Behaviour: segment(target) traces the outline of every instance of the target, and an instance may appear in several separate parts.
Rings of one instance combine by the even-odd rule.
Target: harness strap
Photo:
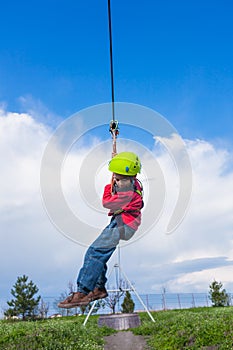
[[[137,189],[133,192],[139,193],[138,194],[142,197],[143,197],[142,193],[143,192]]]
[[[138,212],[143,208],[139,209],[132,209],[128,210],[120,209],[116,210],[113,214],[113,216],[116,216],[124,212],[126,213],[133,212]]]

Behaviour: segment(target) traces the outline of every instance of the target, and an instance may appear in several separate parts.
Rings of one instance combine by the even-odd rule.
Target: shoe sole
[[[59,308],[63,308],[68,309],[80,306],[86,306],[90,303],[97,300],[105,298],[108,296],[108,293],[105,293],[97,297],[91,298],[90,297],[88,301],[81,301],[79,302],[73,303],[59,304],[58,305]]]
[[[86,301],[85,302],[79,301],[81,302],[72,303],[62,304],[62,305],[60,304],[56,305],[60,308],[63,308],[68,309],[80,306],[86,306],[90,303]]]

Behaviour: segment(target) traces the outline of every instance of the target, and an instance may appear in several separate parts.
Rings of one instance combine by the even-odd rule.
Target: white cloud
[[[34,195],[38,195],[40,161],[42,152],[48,139],[48,130],[41,124],[35,122],[31,116],[27,114],[7,113],[0,109],[0,157],[2,165],[1,170],[1,182],[5,186],[1,186],[0,205],[1,209],[3,210],[10,206],[21,205],[26,201],[31,200]]]
[[[26,113],[15,113],[7,112],[2,109],[0,113],[0,155],[2,163],[0,175],[1,186],[0,191],[0,206],[1,210],[0,219],[0,273],[1,277],[0,308],[2,304],[1,299],[5,301],[9,296],[10,290],[18,275],[27,274],[39,286],[40,290],[45,296],[51,295],[56,297],[67,288],[67,283],[71,280],[75,281],[78,268],[81,264],[85,249],[69,240],[55,229],[46,213],[42,202],[40,190],[40,170],[43,153],[51,134],[50,128],[37,121],[30,115]],[[78,163],[83,159],[83,154],[75,159]],[[74,169],[70,169],[71,178]]]
[[[58,125],[58,123],[62,122],[62,118],[51,112],[43,103],[40,99],[35,99],[32,95],[28,94],[19,97],[18,100],[20,104],[24,111],[26,111],[28,115],[30,115],[36,121],[43,122],[47,124],[45,125]]]
[[[177,173],[166,152],[161,152],[157,159],[165,178],[167,193],[164,211],[155,228],[141,239],[121,249],[122,266],[127,275],[135,284],[139,292],[160,292],[163,285],[172,292],[181,291],[206,291],[212,279],[221,280],[232,292],[233,286],[231,281],[233,252],[232,232],[233,228],[233,203],[232,199],[233,187],[233,171],[225,171],[229,162],[229,154],[227,150],[218,148],[207,142],[198,140],[188,140],[186,142],[193,169],[193,194],[188,213],[179,228],[171,235],[164,235],[167,222],[177,195]],[[38,122],[29,114],[12,113],[0,110],[0,145],[1,169],[0,176],[1,188],[0,192],[1,224],[0,232],[1,246],[0,250],[1,298],[9,298],[9,292],[18,275],[27,274],[40,288],[42,295],[58,296],[67,286],[69,279],[74,281],[86,249],[70,241],[56,231],[45,212],[41,201],[39,181],[41,158],[51,132],[46,126]],[[84,149],[82,154],[72,152],[67,159],[67,167],[64,171],[64,191],[68,199],[78,182],[77,172],[88,148]],[[100,191],[109,175],[103,177],[103,169],[99,168],[95,180],[99,182],[95,194],[100,201]],[[87,211],[83,210],[82,215],[98,221],[96,212],[92,215],[89,207]],[[103,153],[101,157],[101,165],[106,166]],[[101,215],[104,223],[107,219],[106,212]],[[75,205],[75,198],[71,197],[70,206]],[[116,256],[111,259],[111,264],[115,262]],[[157,199],[154,193],[154,202]]]
[[[228,292],[232,292],[233,285],[232,281],[230,277],[233,273],[233,264],[230,266],[225,266],[216,268],[206,269],[202,271],[198,271],[190,273],[185,274],[181,274],[177,279],[173,281],[169,284],[169,288],[178,292],[189,292],[190,290],[194,292],[202,290],[204,284],[208,290],[208,287],[213,280],[221,281]]]
[[[216,262],[220,264],[219,257],[225,257],[225,262],[221,261],[220,273],[216,274],[216,278],[221,279],[221,273],[230,269],[229,264],[233,266],[232,256],[233,246],[232,236],[233,230],[233,203],[232,199],[233,183],[233,172],[224,173],[229,157],[227,150],[217,149],[207,142],[196,140],[198,141],[187,141],[187,147],[191,159],[193,170],[193,191],[191,204],[188,212],[183,222],[180,226],[172,235],[168,236],[164,235],[164,228],[168,213],[166,210],[161,221],[154,231],[147,235],[144,240],[138,242],[138,248],[134,252],[134,261],[138,261],[138,265],[142,272],[141,275],[145,284],[145,291],[150,287],[158,292],[163,284],[171,291],[206,291],[210,282],[210,278],[214,277],[216,269]],[[231,275],[226,273],[224,276],[224,281],[229,288],[233,289],[232,279]],[[171,185],[173,181],[174,172],[168,172],[165,168],[166,179]],[[130,274],[135,275],[135,280],[140,284],[140,279],[132,270]],[[137,255],[137,250],[146,251],[146,254]],[[200,265],[200,258],[203,264],[202,271],[199,273]],[[187,263],[193,272],[187,272],[186,267]],[[208,265],[206,261],[205,258],[209,258]],[[190,283],[185,283],[187,277]],[[162,154],[162,158],[168,157]],[[192,280],[192,276],[198,277]],[[202,276],[199,281],[198,276]]]

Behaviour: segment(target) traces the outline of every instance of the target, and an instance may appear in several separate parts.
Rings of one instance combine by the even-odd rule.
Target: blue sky
[[[178,1],[119,1],[112,1],[113,52],[115,81],[115,100],[121,102],[131,102],[140,104],[154,109],[166,117],[184,137],[212,139],[223,138],[230,143],[233,130],[232,116],[233,110],[233,49],[232,0]],[[110,87],[107,1],[50,1],[37,2],[25,1],[14,1],[4,2],[1,7],[0,76],[0,100],[6,103],[10,111],[25,111],[32,102],[42,105],[63,119],[82,109],[93,105],[110,101],[111,97]],[[27,97],[25,103],[18,99],[22,96]]]
[[[164,148],[160,148],[154,143],[153,134],[123,124],[130,118],[120,119],[120,131],[119,144],[126,149],[130,145],[139,151],[149,147],[149,155],[156,158],[166,183],[166,196],[163,213],[156,224],[145,237],[122,249],[122,260],[127,274],[141,293],[159,293],[164,288],[170,292],[205,292],[213,279],[221,280],[228,291],[233,291],[233,243],[232,238],[233,216],[233,173],[232,169],[233,131],[233,25],[232,18],[233,2],[229,0],[191,0],[165,1],[143,0],[112,0],[113,57],[115,82],[115,101],[144,106],[156,111],[166,118],[185,140],[193,171],[193,192],[189,209],[182,223],[172,236],[164,233],[177,196],[177,172]],[[54,129],[70,116],[79,111],[111,100],[107,0],[70,0],[10,1],[1,3],[0,40],[0,156],[2,163],[0,178],[1,185],[0,192],[0,271],[1,281],[0,302],[0,317],[11,288],[19,275],[27,274],[39,286],[42,296],[56,298],[66,289],[68,282],[76,277],[85,249],[58,233],[46,214],[41,200],[40,185],[41,160],[45,148]],[[106,211],[95,220],[97,212],[92,213],[77,190],[78,172],[90,155],[102,164],[91,176],[84,176],[85,188],[89,188],[89,181],[95,177],[97,192],[96,204],[101,205],[101,192],[109,177],[104,168],[112,151],[104,144],[98,149],[98,142],[111,138],[102,125],[89,134],[86,142],[80,145],[81,150],[73,148],[68,156],[64,174],[64,192],[71,208],[79,212],[84,222],[98,223],[98,232],[107,219]],[[107,126],[110,120],[105,113],[101,122]],[[145,155],[143,166],[150,163]],[[128,138],[137,142],[130,144]],[[157,127],[153,123],[152,132]]]

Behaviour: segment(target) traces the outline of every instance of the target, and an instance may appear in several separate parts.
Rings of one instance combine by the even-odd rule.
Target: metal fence
[[[149,311],[154,311],[174,309],[179,309],[201,307],[207,307],[211,306],[211,302],[209,298],[207,293],[172,293],[150,294],[140,294],[140,301],[135,294],[131,291],[131,296],[135,304],[135,311],[141,311],[145,310],[144,304]],[[123,299],[117,303],[116,311],[121,311],[121,306]],[[104,313],[110,311],[105,308],[99,311]]]
[[[131,290],[131,296],[135,304],[135,311],[145,311],[144,304],[149,311],[169,310],[174,309],[180,309],[200,307],[210,307],[212,304],[209,298],[208,293],[172,293],[144,294],[140,294],[141,301],[138,299],[136,294]],[[55,307],[55,303],[54,302],[55,298],[51,297],[45,298],[43,300],[49,303],[49,315],[59,313],[59,309]],[[99,314],[108,314],[112,312],[110,308],[106,305],[100,308],[97,312]],[[115,312],[121,312],[122,307],[121,307],[124,297],[124,293],[119,300],[116,305]],[[232,307],[233,294],[229,293],[228,292],[230,304]],[[72,309],[69,310],[69,314],[73,312],[76,313],[80,313],[79,307],[76,310]],[[62,310],[64,314],[65,310]]]
[[[208,297],[208,294],[204,293],[163,293],[161,294],[148,294],[140,295],[144,303],[149,310],[154,311],[160,310],[177,309],[191,308],[198,307],[211,306],[211,303]],[[142,306],[138,300],[132,295],[135,305],[135,310],[142,310]]]
[[[182,309],[200,307],[211,307],[212,305],[211,301],[209,297],[208,293],[172,293],[144,294],[139,294],[140,300],[134,292],[135,291],[131,290],[130,291],[131,296],[135,304],[134,311],[145,311],[145,306],[150,311],[155,311],[177,309]],[[48,317],[55,314],[70,315],[74,314],[79,314],[82,312],[78,306],[76,309],[60,309],[55,305],[57,304],[56,297],[52,297],[44,296],[43,301],[48,305],[48,311],[47,315]],[[108,314],[112,313],[111,308],[106,303],[104,307],[99,308],[96,313],[99,314]],[[123,303],[125,293],[124,295],[122,292],[122,295],[118,302],[116,303],[115,312],[121,312],[122,308],[121,304]],[[0,300],[0,306],[2,310],[2,314],[0,314],[0,318],[3,318],[3,311],[5,310],[6,300]],[[228,293],[229,299],[229,305],[233,307],[233,293]],[[103,305],[105,301],[103,298]]]

